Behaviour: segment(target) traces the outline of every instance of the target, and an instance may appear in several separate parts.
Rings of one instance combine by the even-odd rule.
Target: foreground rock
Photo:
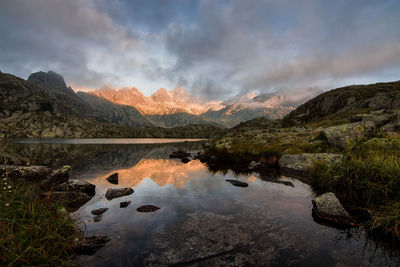
[[[146,205],[142,206],[138,208],[137,209],[138,212],[153,212],[159,210],[160,208],[156,206],[150,205]]]
[[[106,196],[107,200],[112,200],[112,199],[121,197],[129,195],[133,193],[135,191],[131,188],[127,187],[128,188],[120,188],[112,189],[108,189],[105,196]]]
[[[68,180],[69,176],[69,171],[71,167],[66,165],[56,170],[54,170],[45,166],[24,166],[4,165],[0,165],[0,176],[6,175],[12,179],[22,179],[27,181],[36,182],[40,183],[44,188],[49,187],[56,184],[62,183]]]
[[[96,216],[104,214],[108,209],[109,208],[98,208],[100,209],[93,210],[90,212],[94,215],[98,215]]]
[[[326,137],[329,143],[334,146],[343,147],[352,142],[353,142],[365,139],[371,136],[375,127],[375,123],[371,121],[363,121],[359,122],[329,127],[322,130],[322,134]]]
[[[343,156],[341,154],[323,153],[304,153],[302,154],[286,154],[282,155],[278,162],[280,168],[283,173],[294,176],[308,176],[315,162],[319,161],[323,161],[331,164],[340,162],[343,160]]]
[[[118,183],[118,173],[115,173],[111,175],[107,178],[106,179],[109,183],[117,185]]]
[[[92,197],[85,193],[77,191],[51,191],[46,193],[42,194],[42,198],[43,197],[49,200],[49,201],[56,202],[66,207],[66,208],[69,212],[73,212],[77,210],[83,205],[89,201]]]
[[[95,194],[95,190],[96,186],[86,181],[79,180],[73,179],[69,179],[68,181],[57,186],[55,188],[56,191],[79,191],[87,194],[90,196],[94,196]]]
[[[73,246],[74,252],[80,255],[92,255],[98,250],[103,247],[106,243],[110,241],[110,238],[106,236],[93,236],[89,237],[83,237],[80,239],[74,242]]]
[[[244,182],[236,180],[230,179],[229,179],[225,180],[225,181],[230,183],[235,186],[240,187],[248,187],[248,184]]]
[[[317,217],[319,219],[341,226],[355,226],[355,224],[348,212],[344,208],[334,193],[330,192],[314,198],[312,201],[314,209],[314,213]]]

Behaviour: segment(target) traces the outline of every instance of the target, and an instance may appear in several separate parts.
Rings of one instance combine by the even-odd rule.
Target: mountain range
[[[242,122],[258,117],[265,117],[271,119],[278,119],[283,117],[307,99],[301,99],[299,103],[294,103],[288,95],[273,93],[263,94],[249,93],[229,99],[225,101],[207,100],[192,95],[180,87],[170,90],[162,88],[150,96],[145,96],[141,91],[134,87],[125,87],[117,89],[106,87],[96,90],[75,92],[72,88],[68,87],[63,77],[53,71],[45,72],[40,71],[30,75],[27,82],[38,87],[55,101],[61,103],[74,114],[83,114],[85,118],[104,123],[111,123],[123,126],[128,126],[141,128],[154,126],[169,128],[197,124],[204,125],[208,124],[220,127],[233,127]]]
[[[84,92],[77,92],[83,98],[87,95],[95,96],[117,104],[130,106],[136,108],[141,114],[145,118],[155,126],[168,127],[172,127],[191,124],[210,124],[228,127],[232,127],[242,122],[258,117],[265,117],[271,119],[279,119],[283,117],[309,98],[318,94],[321,91],[313,91],[312,95],[305,97],[301,97],[295,102],[286,94],[273,93],[263,94],[249,93],[229,99],[225,101],[219,101],[215,100],[211,101],[196,97],[186,92],[184,88],[180,87],[170,90],[162,88],[157,91],[149,97],[146,96],[135,87],[125,87],[117,89],[106,87],[100,89]]]

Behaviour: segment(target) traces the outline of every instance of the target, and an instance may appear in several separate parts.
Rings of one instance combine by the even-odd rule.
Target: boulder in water
[[[134,191],[132,188],[128,187],[124,188],[122,188],[108,189],[105,196],[106,196],[107,200],[112,200],[112,199],[121,197],[129,195],[133,193]]]

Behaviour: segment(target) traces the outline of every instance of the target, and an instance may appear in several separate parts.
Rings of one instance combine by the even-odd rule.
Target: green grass
[[[330,191],[334,192],[343,199],[350,201],[356,205],[373,210],[373,218],[371,224],[372,229],[379,229],[391,234],[400,239],[400,139],[392,138],[389,143],[371,145],[360,143],[352,146],[344,152],[346,159],[341,163],[332,165],[328,165],[321,162],[317,163],[314,168],[312,178],[314,188],[318,191],[325,192]]]
[[[7,178],[1,178],[0,183],[0,266],[74,266],[71,256],[73,252],[71,246],[75,238],[78,238],[81,234],[74,221],[62,208],[52,203],[47,202],[38,198],[38,195],[34,188],[25,184],[16,183]]]

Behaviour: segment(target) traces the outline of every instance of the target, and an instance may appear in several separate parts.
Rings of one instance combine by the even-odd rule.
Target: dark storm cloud
[[[240,93],[252,90],[265,90],[282,86],[296,87],[313,85],[334,86],[344,79],[372,74],[400,66],[400,2],[395,1],[242,1],[236,0],[221,8],[216,1],[202,1],[199,8],[199,22],[197,27],[187,27],[180,25],[170,28],[167,37],[167,47],[178,57],[174,72],[196,71],[199,79],[209,78],[217,84],[227,83],[227,77],[214,74],[216,69],[230,75],[228,78],[232,88],[238,87]]]
[[[105,13],[98,10],[90,3],[85,1],[39,0],[34,1],[14,0],[3,0],[0,4],[0,32],[2,37],[0,43],[0,65],[6,71],[26,77],[32,71],[51,69],[62,73],[68,80],[78,84],[100,85],[109,78],[102,75],[101,68],[93,68],[88,65],[95,52],[107,50],[110,55],[118,49],[134,46],[134,42],[126,33],[123,27],[115,24]]]
[[[182,85],[196,94],[211,98],[222,98],[251,91],[269,92],[285,88],[285,94],[293,88],[297,92],[306,92],[310,87],[327,89],[348,83],[386,81],[400,78],[396,75],[400,69],[400,2],[396,0],[390,1],[356,0],[352,1],[342,0],[331,1],[317,0],[292,1],[286,0],[198,0],[129,1],[125,0],[35,0],[2,0],[0,4],[0,69],[26,77],[31,71],[52,69],[63,74],[70,83],[78,86],[97,87],[107,83],[115,86],[134,85],[143,90],[155,90],[159,87],[176,87]]]

